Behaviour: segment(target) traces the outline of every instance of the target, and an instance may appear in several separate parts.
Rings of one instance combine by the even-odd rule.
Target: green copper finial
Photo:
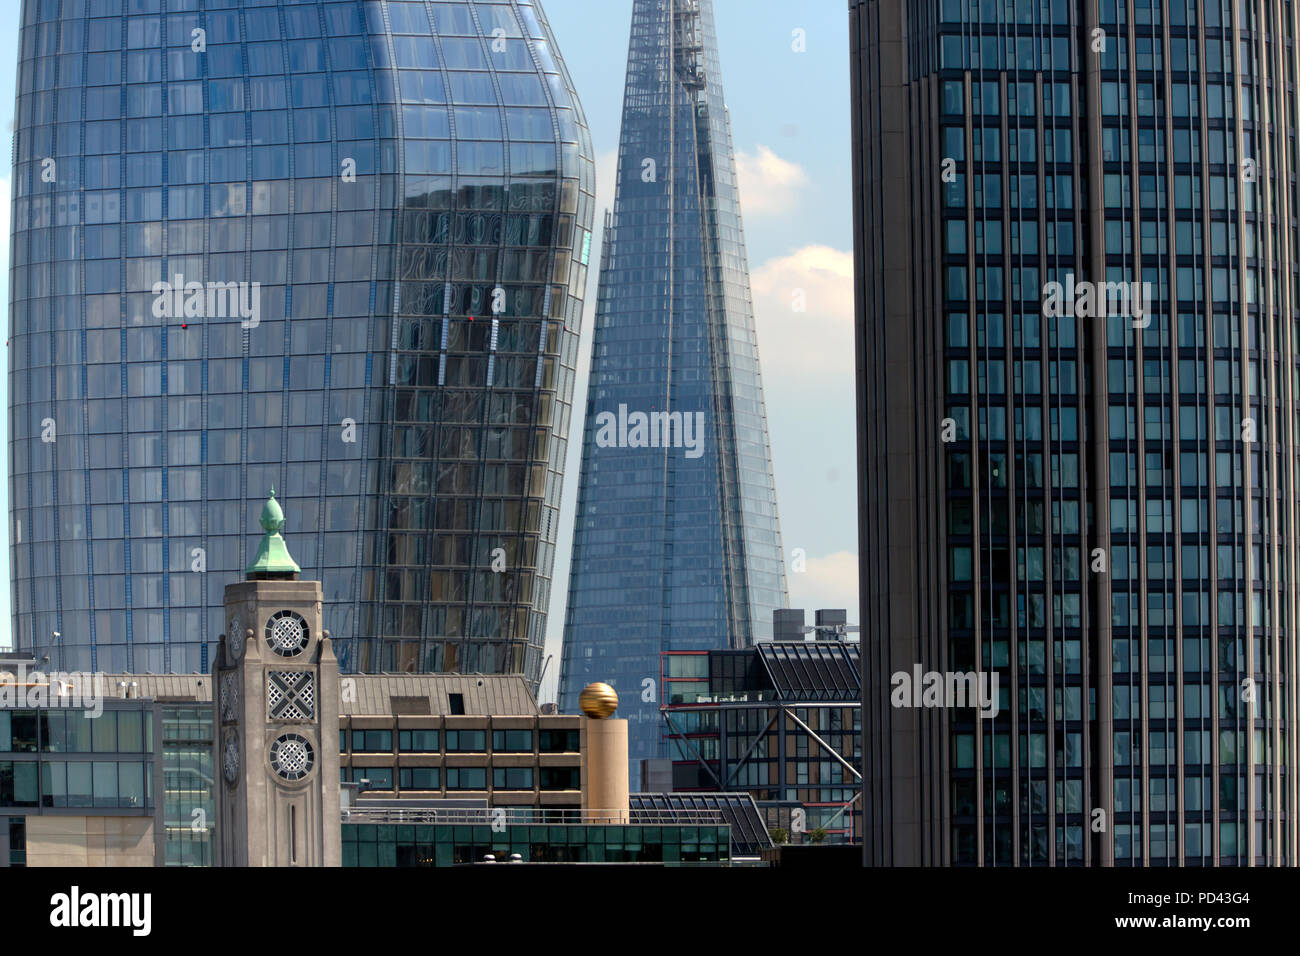
[[[282,530],[284,523],[284,517],[283,512],[275,498],[275,490],[273,485],[270,490],[270,496],[261,513],[260,524],[267,533],[277,533]]]
[[[261,511],[260,524],[266,533],[261,541],[254,561],[246,570],[247,575],[252,576],[298,574],[301,570],[292,558],[280,533],[285,525],[284,513],[275,498],[275,491],[272,486],[268,500]]]

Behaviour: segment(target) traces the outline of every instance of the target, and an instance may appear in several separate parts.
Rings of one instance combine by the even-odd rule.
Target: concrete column
[[[627,824],[630,820],[628,722],[622,719],[588,719],[584,720],[584,745],[581,766],[582,788],[582,810],[603,822]]]

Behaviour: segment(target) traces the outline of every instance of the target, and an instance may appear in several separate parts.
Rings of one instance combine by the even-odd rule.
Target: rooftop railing
[[[684,810],[642,809],[600,811],[525,807],[521,808],[455,808],[443,809],[426,807],[400,808],[387,807],[367,808],[363,803],[346,810],[343,818],[350,824],[446,824],[492,826],[541,825],[576,826],[599,825],[641,826],[645,825],[712,826],[728,825],[725,819],[718,810]]]

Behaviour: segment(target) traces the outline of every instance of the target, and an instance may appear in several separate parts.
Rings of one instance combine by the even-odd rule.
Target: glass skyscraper
[[[660,755],[659,656],[663,651],[745,646],[772,633],[772,611],[786,605],[786,586],[733,153],[710,0],[634,0],[614,211],[606,218],[560,685],[561,712],[576,712],[577,694],[592,680],[608,681],[621,695],[619,716],[629,719],[634,788],[638,759]]]
[[[585,118],[538,2],[472,2],[176,0],[25,0],[22,7],[13,184],[9,352],[11,545],[15,645],[60,667],[145,672],[208,670],[208,650],[223,631],[222,592],[252,554],[261,503],[273,485],[294,523],[286,530],[295,557],[325,587],[325,617],[346,669],[539,673],[593,211],[594,170]]]
[[[1276,0],[1019,0],[1008,2],[850,0],[854,92],[864,697],[864,802],[867,862],[978,865],[1294,865],[1297,861],[1297,504],[1298,218],[1294,47],[1300,35],[1300,5]],[[912,669],[997,675],[999,713],[983,720],[970,708],[897,707],[890,685]]]

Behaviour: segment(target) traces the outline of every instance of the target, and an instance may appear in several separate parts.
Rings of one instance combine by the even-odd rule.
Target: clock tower
[[[339,740],[338,665],[327,630],[322,629],[322,589],[318,581],[303,581],[281,535],[285,520],[273,489],[259,519],[265,534],[244,581],[226,586],[224,603],[228,629],[215,658],[215,766],[221,773],[215,787],[218,839],[217,864],[223,866],[340,866]]]

